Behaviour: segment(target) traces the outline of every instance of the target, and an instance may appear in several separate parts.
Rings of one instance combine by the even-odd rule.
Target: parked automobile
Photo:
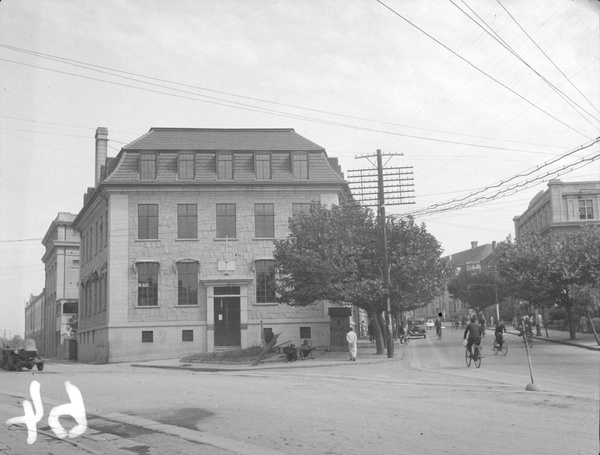
[[[425,325],[425,321],[423,320],[418,319],[416,320],[415,320],[410,323],[410,327],[408,331],[409,336],[412,338],[422,337],[425,339],[427,336]]]
[[[434,325],[434,321],[432,319],[428,319],[426,323],[426,326],[428,330],[429,330],[433,329]]]
[[[44,367],[44,362],[41,357],[38,356],[36,344],[34,339],[29,338],[24,341],[24,348],[9,348],[4,346],[1,350],[0,365],[3,369],[18,371],[22,371],[23,368],[32,369],[35,365],[39,371],[42,371]]]

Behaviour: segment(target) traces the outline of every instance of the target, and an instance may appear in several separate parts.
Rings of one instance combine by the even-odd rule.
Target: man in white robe
[[[351,357],[350,361],[354,361],[356,360],[357,352],[357,336],[355,332],[353,331],[352,327],[349,327],[346,338],[348,343],[349,351]]]

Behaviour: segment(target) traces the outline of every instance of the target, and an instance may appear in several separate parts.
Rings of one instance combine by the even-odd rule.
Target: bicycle
[[[502,352],[503,356],[506,356],[508,351],[508,346],[507,341],[504,336],[500,347],[498,344],[497,340],[495,340],[492,349],[495,355],[498,355],[499,352]]]
[[[479,343],[475,342],[472,347],[473,351],[473,355],[469,352],[468,347],[465,351],[465,359],[467,367],[470,367],[472,360],[475,364],[476,368],[479,368],[481,364],[481,357],[482,359]]]
[[[410,335],[407,333],[406,333],[402,335],[402,341],[404,345],[408,345],[410,340]]]

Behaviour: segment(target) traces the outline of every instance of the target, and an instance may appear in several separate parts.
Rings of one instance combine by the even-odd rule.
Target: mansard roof
[[[178,185],[213,183],[219,184],[254,183],[259,184],[292,183],[301,185],[319,183],[332,183],[346,185],[343,175],[334,158],[328,158],[324,148],[298,134],[292,129],[199,129],[177,128],[151,128],[149,132],[123,147],[117,158],[118,162],[107,160],[105,183],[118,184],[128,184],[140,183],[139,156],[142,152],[157,153],[156,168],[156,180],[143,180],[143,184],[164,183],[172,183]],[[194,176],[193,180],[178,181],[178,156],[179,152],[194,152],[196,156]],[[234,154],[232,180],[217,180],[216,165],[216,155],[220,152],[230,152]],[[268,152],[271,156],[271,178],[267,180],[256,180],[254,165],[254,152]],[[304,180],[294,179],[292,175],[291,156],[293,152],[309,153],[308,168],[309,179]]]
[[[207,129],[181,128],[151,128],[149,132],[125,146],[122,150],[131,151],[136,150],[179,151],[183,150],[210,151],[226,150],[231,151],[320,151],[325,152],[324,148],[301,136],[292,129]]]

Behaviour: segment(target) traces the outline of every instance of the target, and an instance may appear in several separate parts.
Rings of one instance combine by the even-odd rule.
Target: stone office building
[[[288,236],[288,220],[315,201],[325,205],[340,204],[351,197],[336,158],[329,158],[322,147],[297,134],[293,129],[205,129],[153,128],[146,134],[122,148],[115,158],[107,157],[108,131],[98,127],[96,134],[96,182],[84,197],[84,206],[73,222],[81,237],[78,360],[103,362],[163,358],[222,349],[237,349],[260,345],[261,333],[282,333],[280,341],[311,338],[314,345],[329,345],[328,304],[321,302],[306,308],[296,308],[275,303],[274,240]]]

